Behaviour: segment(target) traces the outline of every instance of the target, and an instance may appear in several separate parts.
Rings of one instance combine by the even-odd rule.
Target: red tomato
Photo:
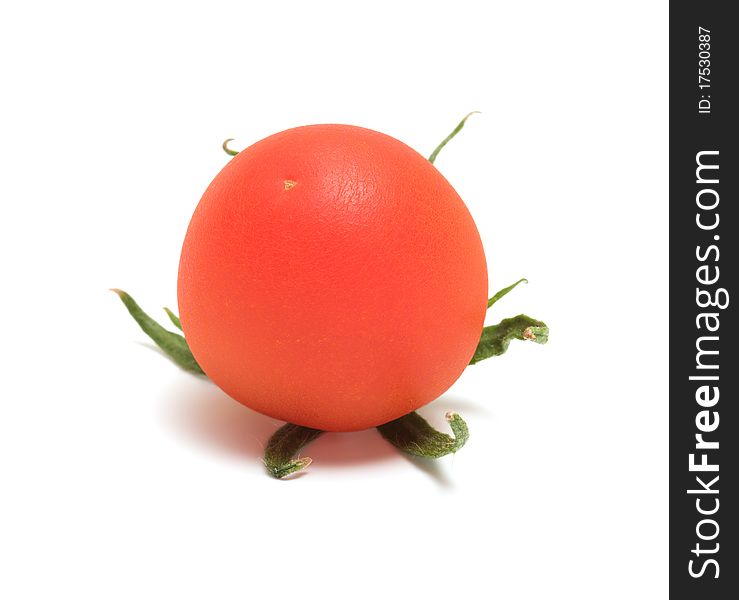
[[[256,411],[288,422],[329,431],[350,431],[376,426],[400,417],[439,397],[465,369],[481,336],[487,297],[486,261],[478,231],[463,201],[439,171],[422,156],[395,138],[367,129],[344,125],[317,125],[290,129],[260,141],[234,157],[208,187],[193,216],[183,245],[178,280],[178,301],[183,331],[196,359],[208,376],[229,395]]]

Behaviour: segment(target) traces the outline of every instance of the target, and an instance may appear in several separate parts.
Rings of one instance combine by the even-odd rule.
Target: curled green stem
[[[505,353],[511,341],[515,339],[532,341],[541,345],[548,341],[549,329],[544,323],[522,314],[515,317],[506,319],[497,324],[483,328],[482,335],[470,364],[474,364],[482,360]]]
[[[446,145],[450,141],[462,130],[467,120],[471,115],[476,114],[480,114],[480,111],[472,111],[465,116],[458,124],[454,129],[435,149],[428,158],[429,162],[434,163],[439,153]]]
[[[223,150],[229,155],[232,156],[236,156],[239,152],[232,149],[228,146],[229,142],[235,141],[234,140],[234,138],[229,138],[224,141],[222,145]]]
[[[270,439],[265,450],[263,460],[267,470],[273,477],[280,479],[305,469],[313,461],[308,457],[293,458],[305,446],[320,436],[324,431],[287,423],[275,432]]]
[[[144,332],[156,343],[159,348],[179,366],[188,371],[198,374],[205,374],[196,361],[185,339],[182,335],[168,331],[143,311],[130,295],[120,289],[111,289],[118,295],[128,311]]]
[[[452,436],[435,430],[425,419],[414,411],[389,423],[377,427],[382,436],[400,450],[410,455],[427,458],[439,458],[451,453],[455,453],[465,444],[469,437],[469,430],[464,420],[456,412],[448,412],[445,416],[454,435]]]

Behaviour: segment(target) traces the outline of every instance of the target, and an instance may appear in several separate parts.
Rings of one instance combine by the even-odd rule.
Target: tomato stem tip
[[[222,147],[225,153],[226,152],[228,155],[232,156],[236,156],[239,152],[231,149],[228,144],[233,141],[234,141],[234,138],[228,138],[223,142]]]
[[[179,317],[168,308],[164,306],[164,310],[173,324],[181,331],[182,331],[182,326]]]
[[[543,344],[548,341],[549,329],[545,323],[522,314],[515,317],[505,319],[496,325],[484,327],[481,338],[469,364],[474,364],[491,357],[505,354],[512,340],[532,341],[538,344]]]
[[[269,474],[278,479],[282,479],[305,469],[313,462],[310,457],[293,458],[301,449],[322,435],[323,431],[288,423],[275,432],[267,443],[264,454],[263,461]]]
[[[487,305],[488,308],[492,307],[495,303],[506,295],[518,286],[519,284],[524,283],[528,284],[528,280],[525,278],[521,278],[521,279],[509,286],[500,290],[489,299]]]
[[[466,423],[459,414],[453,411],[449,411],[444,415],[450,426],[453,436],[437,431],[422,417],[417,412],[412,412],[398,419],[377,427],[382,437],[403,452],[417,457],[428,458],[439,458],[456,452],[463,447],[469,438],[469,431]]]
[[[445,147],[447,143],[453,139],[463,128],[467,120],[471,115],[476,114],[481,114],[480,111],[472,111],[465,116],[458,124],[448,136],[437,146],[428,158],[429,162],[433,164],[441,150]]]

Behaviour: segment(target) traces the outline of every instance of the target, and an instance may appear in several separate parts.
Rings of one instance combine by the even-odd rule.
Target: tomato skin
[[[178,303],[183,330],[195,358],[211,379],[231,397],[259,412],[288,422],[329,431],[352,431],[380,425],[415,410],[444,393],[466,368],[480,338],[486,309],[487,269],[482,243],[473,220],[459,195],[433,165],[411,148],[393,138],[371,130],[347,125],[313,125],[286,130],[256,143],[233,158],[207,188],[193,216],[184,241],[178,277]]]

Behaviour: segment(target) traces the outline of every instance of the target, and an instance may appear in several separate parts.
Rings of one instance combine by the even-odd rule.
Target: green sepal
[[[544,323],[522,314],[512,318],[505,319],[496,325],[484,327],[481,338],[470,364],[474,364],[482,360],[505,353],[511,341],[515,339],[532,341],[541,345],[548,341],[549,329]]]
[[[455,453],[465,444],[469,437],[469,431],[466,423],[456,412],[447,412],[445,416],[451,428],[453,436],[437,431],[422,417],[417,412],[412,412],[402,417],[377,427],[382,436],[400,450],[410,455],[427,458],[439,458],[451,453]]]
[[[479,111],[472,111],[465,116],[458,124],[454,129],[434,150],[431,154],[428,159],[430,163],[434,163],[440,151],[444,148],[446,144],[450,141],[461,131],[465,124],[468,118],[473,114],[479,114]]]
[[[228,146],[229,142],[234,141],[234,138],[229,138],[224,141],[222,145],[223,150],[229,155],[231,156],[235,156],[240,152],[233,150]]]
[[[495,303],[506,295],[523,282],[528,283],[528,279],[523,278],[511,285],[499,291],[488,300],[487,306],[488,308],[492,307]]]
[[[156,343],[158,347],[178,365],[185,370],[198,374],[205,374],[196,361],[183,336],[169,331],[164,328],[141,309],[129,294],[119,289],[112,289],[120,298],[131,315],[145,333]]]
[[[168,308],[164,306],[164,310],[173,324],[181,331],[182,331],[182,326],[179,317]]]
[[[275,432],[270,439],[265,450],[263,460],[269,474],[276,478],[281,479],[304,469],[311,464],[312,459],[308,457],[293,458],[301,449],[324,433],[324,431],[287,423]]]

